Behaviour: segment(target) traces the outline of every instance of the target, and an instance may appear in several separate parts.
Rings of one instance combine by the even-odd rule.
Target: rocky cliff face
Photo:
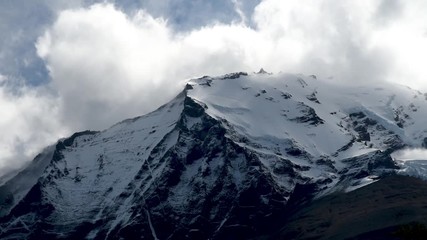
[[[0,237],[6,239],[54,239],[58,238],[87,239],[240,239],[264,235],[279,227],[284,218],[292,213],[293,209],[306,200],[338,191],[350,191],[376,181],[382,176],[392,173],[398,167],[390,156],[391,152],[406,146],[421,147],[425,142],[427,131],[419,122],[427,113],[421,106],[427,102],[421,93],[401,87],[386,86],[367,88],[361,87],[349,88],[311,77],[284,74],[280,75],[236,73],[218,77],[205,77],[190,81],[183,92],[170,102],[150,114],[121,122],[102,132],[85,131],[61,140],[38,156],[29,167],[0,187]]]

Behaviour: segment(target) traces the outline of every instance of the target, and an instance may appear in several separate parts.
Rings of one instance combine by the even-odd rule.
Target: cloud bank
[[[168,12],[162,4],[151,1],[144,1],[147,8],[130,11],[127,7],[106,3],[74,8],[58,11],[55,20],[38,39],[35,44],[37,53],[48,72],[51,81],[36,88],[21,86],[10,88],[7,83],[14,79],[4,75],[0,81],[0,114],[7,118],[0,120],[0,129],[6,133],[0,140],[0,168],[12,165],[12,159],[27,159],[42,146],[74,131],[89,129],[103,129],[125,118],[147,113],[167,101],[180,91],[188,78],[205,75],[216,75],[236,71],[255,71],[262,67],[274,72],[291,72],[313,74],[323,77],[333,76],[336,81],[353,82],[390,81],[412,86],[421,90],[427,90],[423,63],[427,62],[427,17],[422,11],[427,5],[424,1],[374,0],[351,1],[347,0],[333,2],[314,0],[301,1],[293,0],[284,1],[280,0],[249,1],[255,8],[247,9],[249,5],[237,0],[229,0],[227,17],[218,16],[211,21],[206,16],[193,25],[189,21],[177,28],[178,18],[185,18],[188,13],[176,14],[171,19],[161,13]],[[192,12],[209,13],[203,6],[192,4]],[[154,15],[146,9],[159,12]],[[220,6],[209,5],[213,10]]]
[[[17,92],[4,85],[0,81],[0,113],[1,111],[0,124],[2,133],[0,136],[0,174],[17,168],[23,163],[27,161],[43,148],[52,143],[54,139],[68,133],[69,129],[61,125],[58,120],[58,107],[49,93],[44,93],[45,90],[22,87]]]
[[[422,160],[427,161],[427,149],[415,148],[413,149],[405,149],[397,151],[392,154],[394,159],[402,161]]]

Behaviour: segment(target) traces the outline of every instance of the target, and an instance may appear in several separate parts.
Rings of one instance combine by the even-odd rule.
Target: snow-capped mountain
[[[0,238],[5,239],[49,239],[54,238],[85,239],[242,239],[263,235],[280,226],[281,221],[303,200],[326,195],[338,191],[351,191],[376,181],[400,168],[389,154],[404,147],[427,147],[427,125],[424,120],[427,115],[427,95],[402,86],[394,86],[386,83],[368,86],[348,86],[310,76],[283,74],[272,75],[263,71],[257,74],[233,73],[218,77],[204,77],[189,81],[184,90],[174,99],[150,114],[123,121],[102,132],[87,131],[73,134],[70,138],[59,140],[55,146],[48,147],[25,169],[0,187]]]

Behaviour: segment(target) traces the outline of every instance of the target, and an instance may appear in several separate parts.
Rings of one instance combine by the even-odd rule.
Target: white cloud
[[[247,18],[243,10],[242,11],[242,7],[243,3],[239,0],[231,0],[234,6],[234,8],[235,12],[239,15],[241,23],[244,24],[246,24],[247,20]]]
[[[29,89],[25,87],[21,87],[18,91],[11,91],[7,85],[0,85],[0,128],[2,133],[0,136],[0,176],[5,172],[9,170],[16,169],[29,159],[35,156],[41,149],[54,142],[58,137],[67,132],[67,127],[59,125],[58,118],[58,108],[55,102],[55,98],[46,92],[46,89]]]
[[[392,155],[394,159],[402,161],[422,160],[423,160],[427,161],[427,149],[420,148],[417,148],[413,149],[405,149],[394,152]]]
[[[400,167],[398,173],[402,174],[416,177],[421,178],[427,180],[427,149],[423,149],[419,148],[411,149],[408,148],[394,152],[392,155],[393,158]]]
[[[426,61],[427,54],[419,54],[426,50],[424,23],[419,20],[415,25],[413,15],[420,16],[422,12],[412,13],[420,7],[421,1],[415,1],[404,8],[392,21],[391,16],[401,4],[396,0],[392,5],[381,0],[341,1],[332,4],[326,1],[309,0],[303,3],[296,0],[283,1],[277,0],[265,0],[256,7],[252,20],[255,29],[239,23],[211,25],[188,32],[177,32],[166,24],[166,20],[153,18],[146,12],[140,11],[134,16],[128,16],[111,5],[95,5],[90,8],[63,12],[49,33],[39,41],[38,49],[47,62],[54,74],[81,72],[79,81],[87,82],[87,78],[99,77],[102,66],[113,72],[109,74],[110,85],[119,84],[119,78],[133,86],[122,89],[126,93],[137,86],[145,86],[147,79],[163,84],[163,78],[173,77],[177,79],[194,75],[216,74],[222,71],[256,69],[263,66],[272,71],[284,71],[314,73],[326,77],[332,75],[341,81],[356,81],[389,80],[414,86],[418,88],[425,88],[422,63]],[[389,24],[378,24],[379,19],[388,19]],[[235,8],[239,12],[239,1],[233,1]],[[63,76],[54,76],[54,80],[63,79]],[[43,48],[47,49],[48,54],[43,54]],[[85,63],[82,67],[81,59],[85,59]],[[105,95],[110,96],[111,92],[106,91]],[[72,68],[81,69],[75,72]],[[98,82],[92,81],[97,86]]]
[[[90,128],[95,129],[102,129],[121,119],[144,113],[166,102],[182,89],[186,78],[208,74],[215,74],[246,69],[245,62],[249,54],[257,54],[250,50],[250,43],[241,44],[248,37],[259,38],[254,31],[242,25],[220,25],[206,28],[188,33],[174,33],[163,19],[155,19],[146,12],[140,11],[131,18],[111,5],[98,4],[86,9],[63,11],[54,25],[37,43],[38,53],[46,62],[52,78],[52,87],[58,91],[60,96],[64,121],[68,121],[74,129]]]
[[[24,89],[20,96],[10,94],[5,88],[1,89],[1,104],[16,106],[17,111],[9,107],[0,110],[9,116],[9,122],[0,122],[0,130],[5,129],[12,125],[11,129],[26,129],[15,134],[10,130],[0,142],[13,154],[16,145],[34,142],[33,138],[45,134],[50,135],[45,139],[52,139],[74,131],[89,129],[102,129],[127,117],[143,114],[164,103],[182,89],[185,79],[196,76],[221,74],[234,71],[255,71],[262,67],[274,72],[299,72],[327,77],[332,76],[339,82],[388,80],[410,85],[423,90],[427,89],[423,63],[427,62],[427,44],[426,40],[427,18],[423,11],[427,4],[420,0],[409,1],[363,0],[358,1],[294,0],[264,0],[255,9],[252,16],[248,16],[242,1],[230,0],[230,4],[241,18],[241,22],[210,24],[200,28],[182,30],[165,18],[155,18],[146,11],[142,10],[128,14],[110,4],[97,4],[87,8],[75,8],[59,12],[56,20],[37,41],[37,51],[48,67],[52,80],[48,87],[56,93],[55,98],[50,94],[41,94],[39,90]],[[29,116],[16,123],[10,119],[18,119],[23,112]],[[16,136],[21,136],[19,141],[11,140]],[[191,9],[198,9],[199,5],[193,4]],[[45,118],[49,114],[54,114],[49,118]],[[147,1],[152,5],[157,2]],[[181,12],[180,17],[187,15]]]
[[[6,77],[0,74],[0,85],[6,81]]]

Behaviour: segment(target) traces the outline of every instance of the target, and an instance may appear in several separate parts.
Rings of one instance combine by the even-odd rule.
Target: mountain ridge
[[[183,91],[173,100],[147,115],[125,120],[101,132],[86,131],[74,134],[46,150],[43,160],[47,165],[33,164],[43,170],[25,194],[19,183],[19,175],[0,187],[1,229],[0,237],[7,239],[19,238],[85,238],[96,239],[137,238],[159,239],[208,238],[217,239],[250,237],[263,234],[278,226],[273,223],[284,217],[297,186],[310,186],[311,192],[302,191],[310,199],[338,191],[351,191],[376,181],[384,175],[393,174],[399,167],[389,154],[406,146],[421,147],[427,136],[427,130],[421,131],[418,119],[427,113],[421,106],[424,94],[406,89],[406,95],[399,95],[387,86],[371,88],[362,87],[352,90],[309,76],[286,74],[272,75],[263,73],[251,74],[240,72],[217,77],[206,77],[190,80]]]

